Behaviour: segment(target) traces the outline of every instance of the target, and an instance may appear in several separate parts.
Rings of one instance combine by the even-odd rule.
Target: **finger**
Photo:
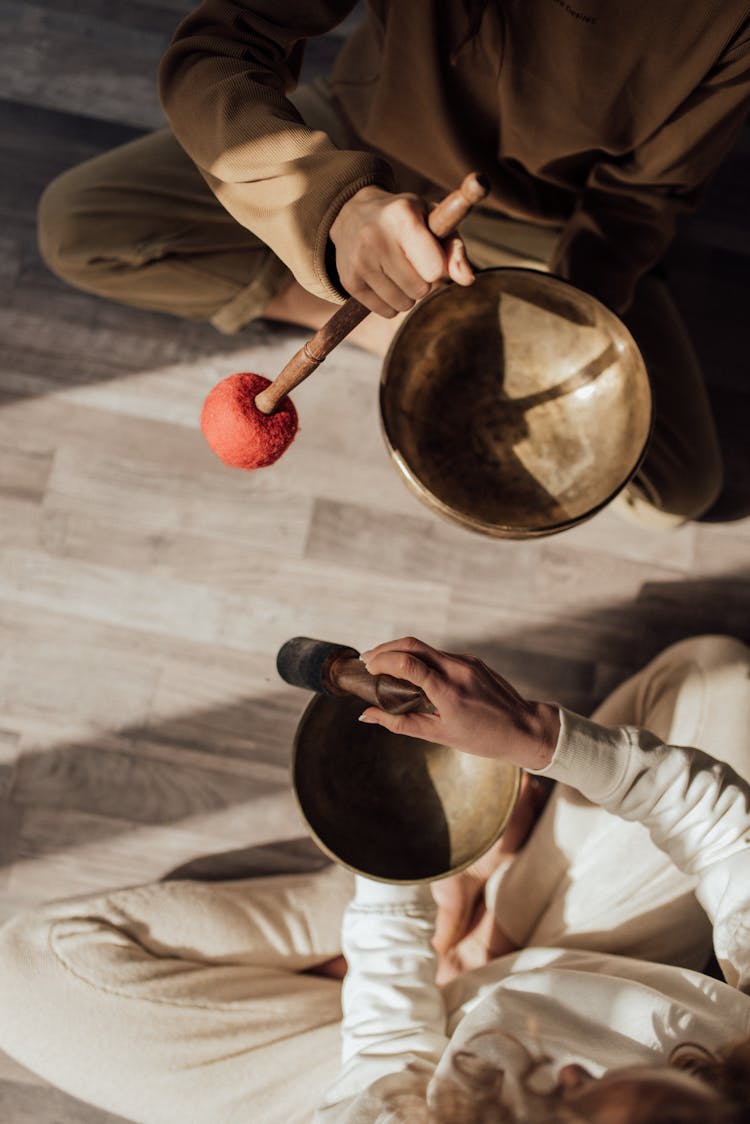
[[[421,279],[431,285],[446,275],[447,263],[445,251],[441,242],[432,234],[427,223],[427,210],[424,201],[416,197],[400,197],[388,210],[388,224],[391,232],[406,258]]]
[[[366,725],[377,725],[391,733],[397,735],[416,738],[429,741],[433,741],[432,724],[436,720],[434,715],[411,713],[403,715],[390,714],[375,707],[369,707],[359,715],[359,721]]]
[[[418,275],[431,285],[446,275],[447,267],[446,253],[440,241],[431,233],[424,220],[420,220],[416,220],[408,231],[402,233],[401,244],[404,254]]]
[[[383,300],[369,285],[362,282],[357,285],[352,286],[346,290],[359,301],[363,305],[371,311],[385,318],[392,319],[397,313],[396,309],[391,306],[388,302]]]
[[[440,670],[430,666],[424,659],[410,652],[396,651],[380,652],[364,661],[367,671],[372,675],[390,675],[396,678],[403,679],[420,687],[431,701],[435,702],[433,695],[439,687]]]
[[[454,949],[450,949],[446,954],[439,956],[435,979],[436,987],[443,988],[455,980],[461,975],[462,969],[457,959]]]
[[[412,308],[415,302],[415,298],[411,297],[408,292],[405,292],[390,274],[381,270],[368,276],[368,284],[380,299],[396,312],[405,312]]]
[[[413,636],[408,636],[382,643],[360,653],[360,658],[366,663],[369,658],[382,653],[394,651],[401,651],[412,652],[424,658],[443,654],[433,647]]]
[[[382,264],[382,268],[386,275],[407,295],[415,302],[423,298],[431,291],[432,285],[419,274],[405,254],[401,246],[395,246]]]
[[[475,279],[475,274],[468,260],[465,245],[460,236],[456,235],[449,240],[446,246],[448,276],[456,283],[463,286],[472,285]]]

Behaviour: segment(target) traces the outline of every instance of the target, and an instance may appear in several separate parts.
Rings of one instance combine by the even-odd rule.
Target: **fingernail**
[[[361,713],[358,718],[358,721],[367,724],[376,724],[376,720],[365,713]]]

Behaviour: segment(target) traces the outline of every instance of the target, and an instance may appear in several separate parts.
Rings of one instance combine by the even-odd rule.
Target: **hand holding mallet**
[[[289,361],[273,381],[251,372],[240,373],[224,378],[207,396],[201,414],[201,427],[208,443],[217,455],[230,466],[251,469],[270,465],[280,457],[295,437],[298,425],[295,407],[287,395],[316,369],[328,355],[371,311],[354,298],[349,298]],[[487,195],[489,185],[481,176],[471,172],[457,189],[435,206],[427,220],[430,231],[439,239],[448,238],[473,207]]]

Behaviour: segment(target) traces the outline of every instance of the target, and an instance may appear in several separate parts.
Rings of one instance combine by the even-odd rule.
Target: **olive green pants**
[[[39,207],[39,246],[51,270],[76,287],[140,308],[167,312],[184,318],[209,322],[222,332],[237,332],[262,313],[272,297],[291,282],[291,273],[272,251],[224,210],[168,129],[159,131],[70,169],[47,187]],[[615,502],[620,513],[646,526],[671,527],[702,514],[713,504],[722,486],[721,456],[700,367],[682,321],[664,282],[651,274],[641,281],[632,307],[624,318],[646,361],[656,400],[656,425],[647,457],[633,482]],[[547,269],[558,231],[511,220],[480,208],[460,227],[471,259],[477,267],[516,266]],[[324,130],[339,147],[362,147],[336,111],[323,81],[299,90],[291,97],[309,125]],[[420,185],[406,177],[400,186],[409,191]]]

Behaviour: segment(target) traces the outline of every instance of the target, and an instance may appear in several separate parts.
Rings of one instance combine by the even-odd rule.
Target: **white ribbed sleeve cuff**
[[[574,788],[594,803],[603,804],[613,795],[627,770],[631,748],[630,734],[628,727],[606,727],[560,707],[560,733],[552,761],[544,769],[536,771],[537,775],[549,777]]]
[[[354,903],[359,906],[386,907],[418,907],[422,909],[433,910],[434,903],[428,883],[396,884],[377,881],[358,875],[355,880],[355,888]]]

